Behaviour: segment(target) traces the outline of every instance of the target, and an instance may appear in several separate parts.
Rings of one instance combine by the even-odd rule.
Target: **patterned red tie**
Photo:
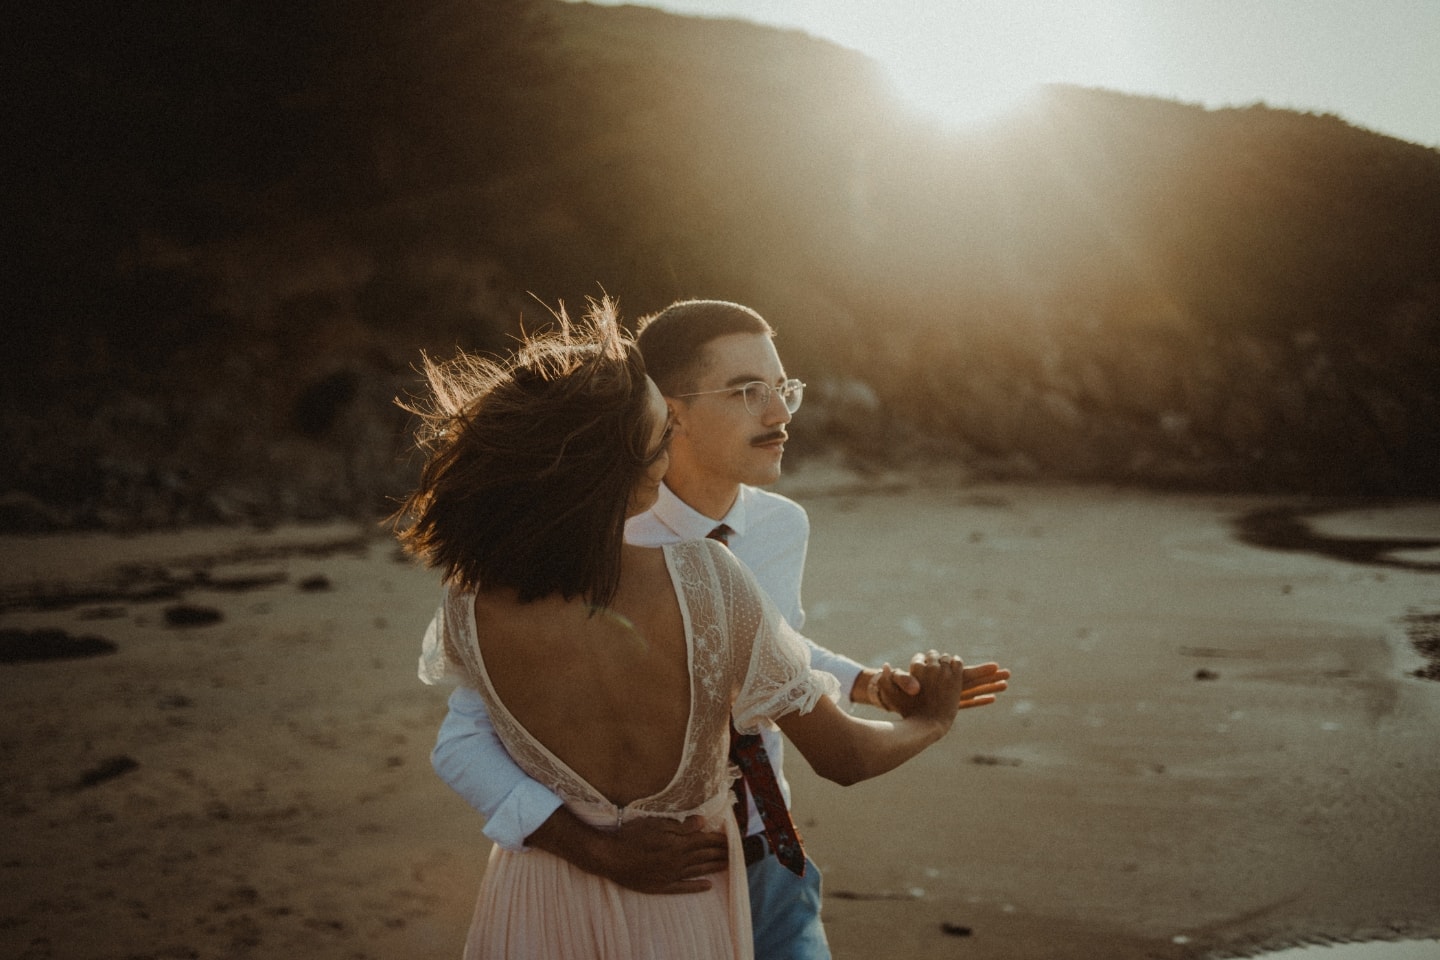
[[[740,734],[731,720],[729,758],[740,770],[741,776],[733,785],[735,796],[734,813],[743,831],[748,823],[747,788],[752,795],[761,817],[767,839],[779,862],[798,876],[804,876],[806,862],[801,839],[790,815],[761,738],[758,734]],[[728,539],[733,530],[721,523],[706,536],[728,546]]]

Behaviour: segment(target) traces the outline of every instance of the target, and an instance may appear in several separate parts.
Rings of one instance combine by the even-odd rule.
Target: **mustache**
[[[788,436],[786,432],[782,430],[777,430],[751,439],[751,445],[760,445],[769,443],[777,440],[783,442],[787,440]]]

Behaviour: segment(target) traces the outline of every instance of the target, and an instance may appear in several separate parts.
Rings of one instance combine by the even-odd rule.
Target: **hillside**
[[[22,248],[4,304],[14,366],[4,385],[0,520],[12,530],[377,514],[411,476],[394,396],[408,389],[419,349],[498,348],[561,298],[573,309],[604,287],[632,318],[684,295],[749,302],[776,324],[790,371],[814,384],[796,429],[798,455],[835,445],[854,458],[958,457],[978,471],[1207,488],[1434,495],[1440,481],[1440,153],[1320,117],[1257,106],[1219,110],[1098,90],[1054,88],[992,127],[948,135],[903,112],[864,57],[804,35],[744,23],[542,0],[234,4],[151,3],[139,11],[69,2],[26,11],[4,68],[4,108],[12,139],[0,196]]]

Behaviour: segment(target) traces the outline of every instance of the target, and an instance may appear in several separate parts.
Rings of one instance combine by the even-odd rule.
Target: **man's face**
[[[790,414],[778,393],[773,393],[763,409],[753,413],[747,409],[740,387],[757,380],[778,388],[787,378],[770,335],[742,333],[717,338],[706,345],[697,377],[683,389],[683,393],[719,392],[684,398],[667,398],[674,412],[674,434],[671,446],[670,476],[679,482],[724,483],[767,485],[779,479]]]

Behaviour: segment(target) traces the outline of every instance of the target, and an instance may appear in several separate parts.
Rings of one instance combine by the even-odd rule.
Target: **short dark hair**
[[[639,321],[637,339],[651,377],[666,396],[673,396],[692,387],[701,370],[704,347],[711,341],[727,335],[745,333],[774,336],[774,330],[757,311],[737,303],[719,300],[692,299],[675,302],[662,310]]]
[[[515,354],[503,361],[462,353],[444,364],[421,358],[430,393],[421,401],[401,404],[421,419],[416,440],[426,456],[419,483],[394,516],[397,534],[405,548],[466,589],[513,587],[521,604],[557,593],[567,600],[580,596],[599,608],[610,604],[617,588],[625,519],[631,495],[646,466],[653,429],[644,361],[634,342],[620,328],[612,300],[593,302],[582,325],[571,325],[562,305],[556,314],[558,328],[526,337]]]

